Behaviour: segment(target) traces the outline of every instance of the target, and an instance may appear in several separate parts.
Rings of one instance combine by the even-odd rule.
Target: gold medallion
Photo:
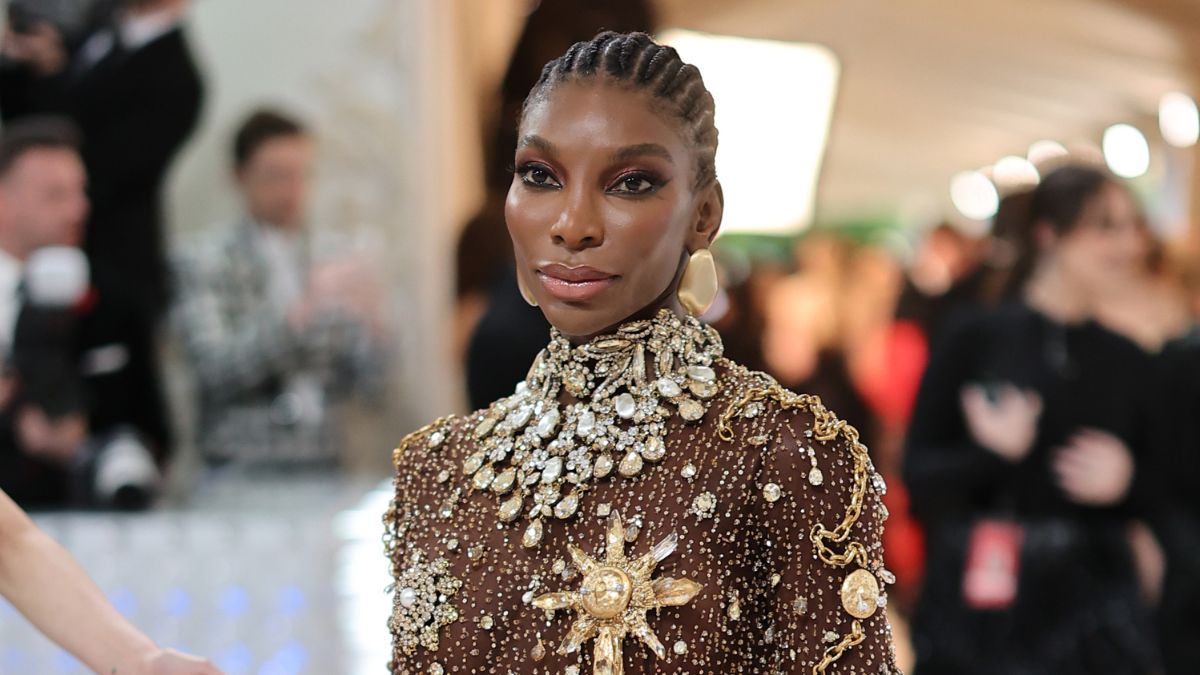
[[[864,569],[858,569],[848,574],[841,587],[841,599],[844,609],[851,615],[859,619],[865,619],[871,617],[879,607],[880,589],[878,582],[873,574]]]

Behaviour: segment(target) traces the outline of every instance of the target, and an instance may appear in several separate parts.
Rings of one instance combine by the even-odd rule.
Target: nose
[[[552,227],[550,233],[554,244],[572,251],[579,251],[600,246],[604,240],[604,227],[590,195],[585,190],[578,190],[569,195],[565,207]]]

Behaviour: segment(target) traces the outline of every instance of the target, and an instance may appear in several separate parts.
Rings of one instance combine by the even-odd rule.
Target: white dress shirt
[[[15,326],[21,306],[18,290],[21,280],[23,266],[20,260],[0,248],[0,356],[6,358],[10,352],[15,330]]]

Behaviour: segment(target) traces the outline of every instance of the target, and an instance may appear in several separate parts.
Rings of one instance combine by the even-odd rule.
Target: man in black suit
[[[71,116],[83,133],[82,154],[89,179],[91,210],[83,246],[91,266],[93,283],[100,295],[133,309],[144,336],[136,342],[148,346],[131,355],[130,371],[142,374],[142,386],[134,388],[146,399],[140,407],[158,418],[151,433],[156,444],[168,445],[167,426],[153,347],[155,329],[170,296],[162,228],[162,184],[169,164],[196,124],[202,99],[202,83],[180,23],[189,0],[124,0],[116,4],[102,3],[90,28],[74,40],[50,22],[27,14],[9,26],[0,63],[0,117],[6,122],[31,114],[56,113]]]

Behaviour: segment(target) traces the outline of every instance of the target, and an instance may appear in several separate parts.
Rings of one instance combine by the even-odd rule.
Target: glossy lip
[[[560,300],[568,302],[581,302],[593,298],[611,286],[619,276],[587,266],[571,267],[556,263],[541,265],[537,272],[538,279],[550,294]]]

